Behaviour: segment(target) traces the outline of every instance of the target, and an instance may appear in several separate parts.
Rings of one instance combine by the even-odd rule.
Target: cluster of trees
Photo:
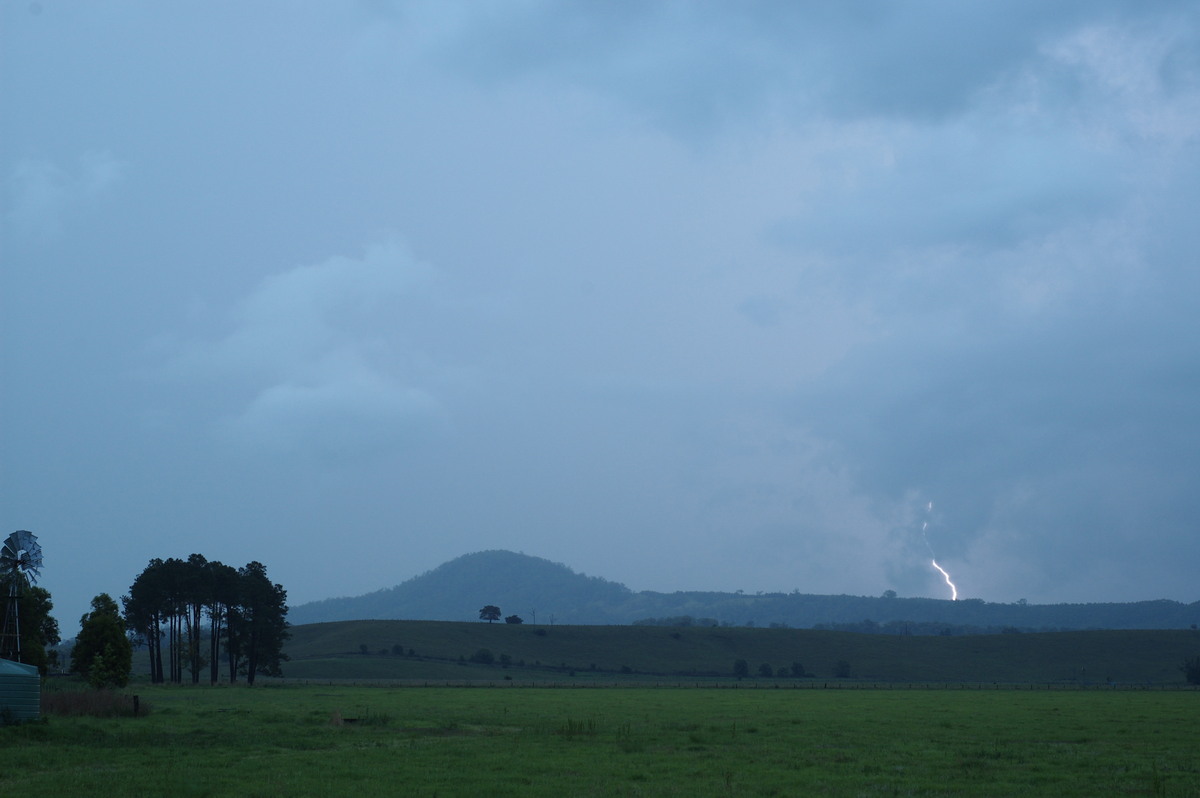
[[[122,596],[126,626],[148,647],[152,682],[182,683],[185,667],[193,684],[199,683],[204,664],[208,664],[211,683],[218,683],[222,655],[227,661],[229,683],[237,682],[238,673],[244,673],[248,684],[254,684],[256,674],[279,675],[285,656],[281,649],[288,636],[286,590],[268,579],[265,566],[255,561],[237,569],[194,553],[186,559],[153,559],[133,583],[127,596]]]
[[[816,630],[843,631],[866,634],[928,636],[984,635],[997,634],[1015,634],[1029,632],[1066,631],[1057,629],[1024,627],[1010,625],[994,626],[987,626],[926,621],[892,620],[880,623],[870,619],[857,622],[820,623],[811,626]]]
[[[500,619],[502,615],[500,608],[494,605],[487,605],[480,609],[479,614],[480,619],[488,621],[490,623]],[[514,614],[509,616],[504,617],[505,623],[510,624],[521,624],[524,620],[518,615]]]
[[[760,664],[757,672],[759,677],[770,678],[774,677],[783,678],[800,678],[811,676],[800,662],[794,662],[789,666],[781,666],[777,670],[768,663]],[[733,674],[740,679],[750,676],[750,667],[747,661],[740,658],[734,661]]]
[[[633,621],[632,625],[639,626],[684,627],[716,627],[720,625],[716,619],[704,617],[696,618],[688,615],[657,618],[646,618]]]

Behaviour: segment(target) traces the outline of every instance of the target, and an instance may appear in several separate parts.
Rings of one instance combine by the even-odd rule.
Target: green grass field
[[[150,714],[136,718],[48,718],[43,722],[0,728],[0,795],[173,796],[527,796],[1056,795],[1200,795],[1200,758],[1196,754],[1196,723],[1200,692],[1192,690],[809,690],[733,687],[721,688],[647,688],[567,689],[546,687],[404,688],[309,686],[135,688]]]

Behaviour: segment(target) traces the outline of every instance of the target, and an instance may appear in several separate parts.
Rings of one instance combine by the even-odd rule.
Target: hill
[[[464,555],[394,587],[355,597],[337,598],[296,606],[289,611],[289,621],[299,624],[343,620],[377,619],[474,620],[484,605],[499,605],[506,614],[516,614],[528,621],[559,619],[577,623],[619,623],[621,615],[610,610],[625,605],[633,594],[626,586],[599,578],[578,574],[566,566],[542,558],[501,550],[493,550]]]
[[[765,664],[772,669],[773,678],[794,678],[794,665],[809,678],[825,680],[837,678],[839,661],[845,664],[852,678],[883,681],[944,682],[958,681],[1057,684],[1102,683],[1183,684],[1182,662],[1200,650],[1200,635],[1193,631],[1094,631],[964,636],[931,636],[869,635],[821,630],[624,626],[545,626],[417,621],[356,621],[297,626],[286,648],[285,676],[295,678],[498,680],[507,676],[520,680],[676,678],[732,677],[734,660],[745,659],[753,675]]]
[[[518,553],[499,550],[464,555],[397,586],[356,597],[336,598],[292,607],[288,618],[295,624],[368,619],[474,620],[482,606],[498,605],[505,614],[517,614],[528,622],[553,622],[586,625],[620,624],[817,627],[872,632],[909,632],[915,634],[998,632],[1004,630],[1043,631],[1081,629],[1182,629],[1200,623],[1200,602],[1189,604],[1165,600],[1122,603],[1057,604],[1049,605],[988,603],[978,599],[954,601],[923,598],[833,596],[798,593],[636,592],[619,583],[576,573],[565,565]]]

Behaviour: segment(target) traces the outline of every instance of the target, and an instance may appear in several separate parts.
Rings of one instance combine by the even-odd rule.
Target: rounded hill
[[[393,587],[356,597],[333,598],[292,608],[288,620],[296,624],[355,619],[414,619],[460,621],[477,619],[480,609],[486,605],[499,606],[504,615],[519,615],[523,620],[548,622],[551,616],[564,623],[600,624],[619,622],[612,610],[628,601],[633,593],[622,584],[577,573],[565,565],[541,558],[504,550],[488,550],[464,555]]]

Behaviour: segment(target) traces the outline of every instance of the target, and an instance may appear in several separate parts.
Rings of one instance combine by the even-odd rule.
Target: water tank
[[[0,659],[0,723],[37,719],[40,715],[40,677],[37,667],[8,660]]]

